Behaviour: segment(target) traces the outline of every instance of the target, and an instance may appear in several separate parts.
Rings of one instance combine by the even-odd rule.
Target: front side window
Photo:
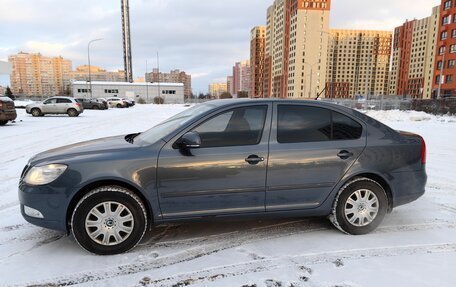
[[[278,116],[277,139],[278,143],[294,143],[319,142],[345,140],[352,140],[359,139],[362,134],[362,126],[354,120],[342,114],[323,108],[303,106],[280,105],[278,108]]]
[[[44,104],[55,104],[56,103],[56,99],[54,97],[53,99],[49,99],[44,102]]]
[[[253,106],[233,109],[222,113],[208,120],[193,130],[194,131],[199,133],[202,142],[201,147],[203,148],[216,147],[239,146],[254,145],[259,144],[262,136],[268,107],[264,105],[262,106]]]

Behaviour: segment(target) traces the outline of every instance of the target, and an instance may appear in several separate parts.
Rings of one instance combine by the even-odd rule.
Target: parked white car
[[[33,103],[26,106],[26,112],[31,115],[35,117],[39,117],[48,114],[67,114],[71,117],[76,117],[83,113],[83,106],[79,103],[73,98],[67,97],[52,97],[47,99],[42,102]]]
[[[123,99],[122,98],[112,97],[113,98],[108,98],[107,100],[109,107],[114,108],[126,108],[128,107],[128,103]]]

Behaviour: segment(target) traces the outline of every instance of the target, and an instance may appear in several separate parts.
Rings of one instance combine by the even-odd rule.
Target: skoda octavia
[[[327,216],[338,229],[351,235],[361,235],[373,231],[393,208],[414,201],[424,194],[427,177],[425,169],[426,155],[425,141],[418,135],[394,130],[360,112],[341,106],[315,101],[259,100],[220,100],[194,106],[143,133],[106,138],[72,145],[44,152],[32,158],[23,171],[19,187],[19,194],[22,215],[30,223],[47,228],[70,232],[81,246],[92,253],[106,255],[126,252],[139,243],[148,228],[165,223],[212,218],[229,219],[241,217],[259,218],[266,216],[282,217]]]

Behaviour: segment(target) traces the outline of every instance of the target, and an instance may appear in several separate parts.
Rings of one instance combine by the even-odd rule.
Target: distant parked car
[[[105,105],[103,103],[99,103],[99,102],[93,99],[78,98],[74,99],[79,103],[81,103],[84,109],[102,110],[106,109]]]
[[[345,107],[317,101],[261,100],[218,100],[192,107],[145,132],[95,140],[63,147],[38,154],[30,160],[22,172],[19,185],[19,197],[22,214],[26,220],[36,225],[72,233],[77,242],[88,251],[98,254],[119,254],[136,246],[148,228],[161,224],[192,220],[247,217],[252,218],[271,217],[327,216],[336,227],[346,233],[356,235],[366,234],[376,229],[391,209],[416,200],[424,194],[426,182],[426,147],[424,139],[418,135],[394,130],[360,112]]]
[[[129,108],[130,107],[131,107],[135,105],[135,101],[130,99],[123,98],[122,100],[126,101]]]
[[[17,116],[14,103],[10,98],[6,97],[0,97],[0,126],[6,125],[9,122],[7,121],[11,121],[15,120]]]
[[[43,116],[47,114],[67,114],[71,117],[76,117],[83,113],[83,106],[74,99],[69,97],[51,97],[42,102],[34,103],[26,106],[26,112],[31,115],[35,117]]]
[[[104,98],[97,98],[96,100],[97,102],[102,104],[105,108],[106,109],[110,108],[109,107],[107,100]]]
[[[120,98],[112,97],[114,98],[108,98],[107,100],[109,107],[121,108],[125,108],[128,107],[128,103],[122,99]]]

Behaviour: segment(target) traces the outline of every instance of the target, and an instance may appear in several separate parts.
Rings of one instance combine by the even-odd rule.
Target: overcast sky
[[[250,30],[253,26],[265,24],[266,9],[274,0],[130,0],[130,7],[134,77],[143,76],[146,69],[146,60],[149,60],[149,69],[156,64],[156,51],[160,53],[160,71],[168,71],[174,68],[184,70],[192,75],[194,93],[207,91],[207,85],[214,81],[225,81],[226,75],[230,74],[232,65],[239,60],[248,59]],[[56,56],[60,55],[73,61],[73,68],[87,63],[87,41],[97,38],[105,38],[100,42],[94,43],[91,50],[91,58],[92,64],[111,70],[123,69],[123,62],[120,7],[120,0],[0,0],[0,60],[6,60],[8,55],[21,51],[28,52],[39,52],[47,56]],[[432,7],[439,4],[440,0],[333,0],[330,28],[345,28],[391,30],[407,19],[422,18],[430,15]],[[0,77],[0,84],[6,85],[9,77]]]

